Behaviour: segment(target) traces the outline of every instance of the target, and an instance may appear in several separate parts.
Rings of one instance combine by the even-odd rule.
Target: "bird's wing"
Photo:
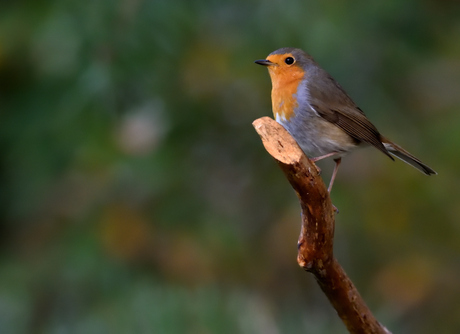
[[[342,129],[352,137],[360,141],[366,142],[372,145],[394,160],[382,143],[380,134],[376,128],[367,118],[361,109],[359,109],[356,105],[335,80],[328,76],[329,83],[326,87],[321,87],[322,85],[317,82],[309,87],[310,104],[321,117]],[[327,88],[331,89],[331,84],[333,84],[333,92],[327,96]]]

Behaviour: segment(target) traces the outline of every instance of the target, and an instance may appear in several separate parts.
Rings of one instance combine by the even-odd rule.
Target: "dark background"
[[[458,1],[250,1],[82,0],[3,1],[0,8],[0,333],[343,333],[347,332],[312,277],[296,264],[296,243],[300,225],[299,207],[295,195],[271,157],[266,153],[250,122],[271,113],[270,82],[266,69],[252,63],[280,47],[293,46],[305,49],[340,82],[381,132],[419,157],[440,174],[428,178],[400,161],[392,162],[377,150],[363,149],[345,158],[332,193],[333,202],[340,210],[336,223],[335,253],[378,319],[395,333],[460,333],[460,197],[458,193],[460,160],[460,6]],[[320,162],[327,183],[331,174],[332,161]]]

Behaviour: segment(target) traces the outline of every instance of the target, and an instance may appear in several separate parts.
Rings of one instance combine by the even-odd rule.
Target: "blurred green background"
[[[392,162],[376,150],[364,149],[345,158],[331,197],[340,211],[336,223],[335,254],[379,320],[395,333],[460,333],[460,156],[460,3],[456,1],[264,1],[68,0],[3,1],[0,8],[0,208],[0,333],[346,333],[345,328],[311,276],[296,264],[296,245],[300,224],[299,206],[295,195],[250,124],[254,119],[271,114],[270,81],[266,70],[252,62],[283,46],[304,48],[339,81],[380,130],[440,173],[428,178],[400,161]],[[332,160],[319,163],[327,183],[333,166]]]

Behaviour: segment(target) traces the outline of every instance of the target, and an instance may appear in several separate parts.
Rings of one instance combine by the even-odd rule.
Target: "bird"
[[[331,157],[335,160],[335,165],[328,188],[330,194],[342,159],[345,155],[359,147],[371,146],[376,148],[391,159],[398,158],[427,175],[437,174],[432,168],[425,164],[409,152],[382,135],[334,78],[315,61],[312,56],[300,49],[287,47],[279,49],[271,53],[264,59],[255,60],[255,63],[267,67],[272,83],[271,95],[274,118],[279,123],[289,132],[306,155],[314,162]]]

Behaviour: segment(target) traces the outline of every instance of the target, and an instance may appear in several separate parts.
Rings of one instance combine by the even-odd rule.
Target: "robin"
[[[268,68],[272,83],[272,106],[275,119],[291,134],[305,153],[315,162],[328,157],[334,157],[335,167],[327,190],[331,191],[341,160],[344,155],[360,146],[373,146],[393,160],[393,156],[397,157],[427,175],[438,173],[401,147],[381,135],[377,129],[335,80],[323,69],[318,65],[310,55],[297,48],[281,48],[268,55],[267,59],[258,60],[254,62]]]

